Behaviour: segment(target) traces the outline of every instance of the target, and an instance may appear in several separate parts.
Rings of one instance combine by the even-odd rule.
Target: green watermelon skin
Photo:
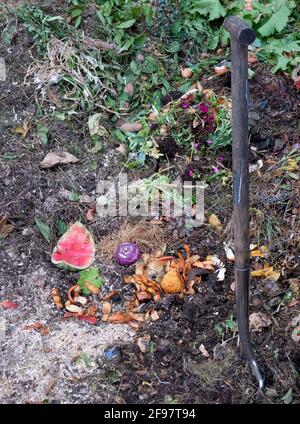
[[[95,257],[95,244],[91,234],[84,225],[79,222],[75,222],[59,240],[52,254],[51,259],[52,263],[57,266],[57,267],[66,271],[80,271],[84,269],[89,268],[94,261]]]

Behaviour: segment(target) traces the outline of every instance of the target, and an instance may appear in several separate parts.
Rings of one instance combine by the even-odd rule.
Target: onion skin
[[[136,243],[127,242],[125,243],[121,243],[117,248],[115,254],[115,258],[117,262],[121,265],[126,266],[130,265],[138,261],[141,255],[141,252],[139,248]]]

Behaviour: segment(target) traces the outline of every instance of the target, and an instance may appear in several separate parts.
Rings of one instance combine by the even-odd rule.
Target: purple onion
[[[125,266],[130,265],[136,262],[140,258],[141,254],[140,250],[137,244],[129,242],[124,242],[126,243],[121,243],[117,248],[115,252],[115,258],[120,265],[124,265]]]

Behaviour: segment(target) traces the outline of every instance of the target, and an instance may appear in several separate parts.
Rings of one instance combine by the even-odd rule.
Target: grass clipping
[[[157,224],[144,223],[133,225],[135,224],[126,223],[121,229],[103,237],[97,247],[97,251],[100,256],[109,257],[113,257],[116,249],[119,244],[125,242],[136,242],[144,253],[150,253],[162,249],[165,242],[165,237],[163,229]]]

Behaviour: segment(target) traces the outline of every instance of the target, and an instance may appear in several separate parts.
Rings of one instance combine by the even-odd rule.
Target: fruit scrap
[[[67,311],[81,315],[83,314],[84,310],[83,308],[71,303],[68,300],[65,304],[65,308]]]
[[[79,315],[78,314],[77,319],[88,322],[89,323],[95,325],[97,322],[97,318],[95,316],[83,315]]]
[[[117,312],[108,317],[107,321],[111,323],[118,324],[130,323],[132,321],[144,322],[145,320],[145,315],[136,313],[128,312],[120,313],[122,312]]]
[[[64,318],[67,318],[74,317],[82,321],[85,321],[89,323],[94,325],[97,323],[97,319],[95,316],[85,315],[80,315],[76,313],[72,312],[68,312],[64,314]]]
[[[88,316],[95,316],[97,312],[97,307],[94,305],[92,305],[88,307],[85,311],[85,315]]]
[[[166,273],[163,278],[161,282],[161,286],[163,290],[167,293],[180,293],[183,291],[184,287],[184,282],[183,278],[180,274],[176,269],[172,269]]]
[[[84,284],[84,285],[91,293],[95,295],[99,293],[100,289],[101,288],[97,287],[89,281],[85,281]]]
[[[107,301],[111,299],[115,296],[118,295],[118,291],[116,290],[114,290],[110,292],[103,296],[102,300],[105,301]]]
[[[107,314],[108,315],[110,314],[112,310],[112,306],[108,301],[104,301],[102,305],[102,314],[105,315]]]
[[[58,309],[63,309],[64,307],[62,301],[61,296],[58,289],[54,288],[53,288],[51,292],[52,298],[55,304]]]
[[[0,306],[1,306],[5,309],[14,309],[18,308],[19,305],[11,301],[7,300],[5,301],[0,302]]]
[[[176,256],[158,256],[158,253],[153,255],[145,254],[142,257],[142,262],[137,263],[136,268],[136,274],[132,276],[125,276],[124,282],[135,284],[137,291],[135,295],[138,302],[141,302],[153,299],[155,301],[159,300],[161,292],[176,294],[195,294],[194,285],[201,282],[201,277],[198,277],[191,282],[188,276],[189,272],[194,268],[200,268],[215,272],[214,262],[209,258],[205,261],[200,261],[200,256],[196,255],[191,255],[190,247],[186,244],[184,247],[186,259],[179,251]]]
[[[148,279],[149,278],[145,275],[135,275],[133,276],[126,276],[124,279],[125,283],[128,283],[135,284],[137,291],[137,293],[141,293],[143,294],[139,295],[140,299],[139,300],[144,297],[146,301],[149,297],[150,294],[150,298],[157,299],[160,291],[161,291],[161,287],[160,286],[156,281]]]
[[[95,245],[92,236],[85,226],[79,222],[75,222],[59,240],[52,254],[51,259],[52,263],[64,270],[76,271],[86,269],[91,265],[95,258]]]
[[[73,304],[74,303],[75,303],[73,298],[72,295],[73,291],[76,297],[77,296],[78,296],[80,292],[80,288],[79,285],[74,285],[72,286],[71,286],[68,290],[67,294],[69,302]]]

